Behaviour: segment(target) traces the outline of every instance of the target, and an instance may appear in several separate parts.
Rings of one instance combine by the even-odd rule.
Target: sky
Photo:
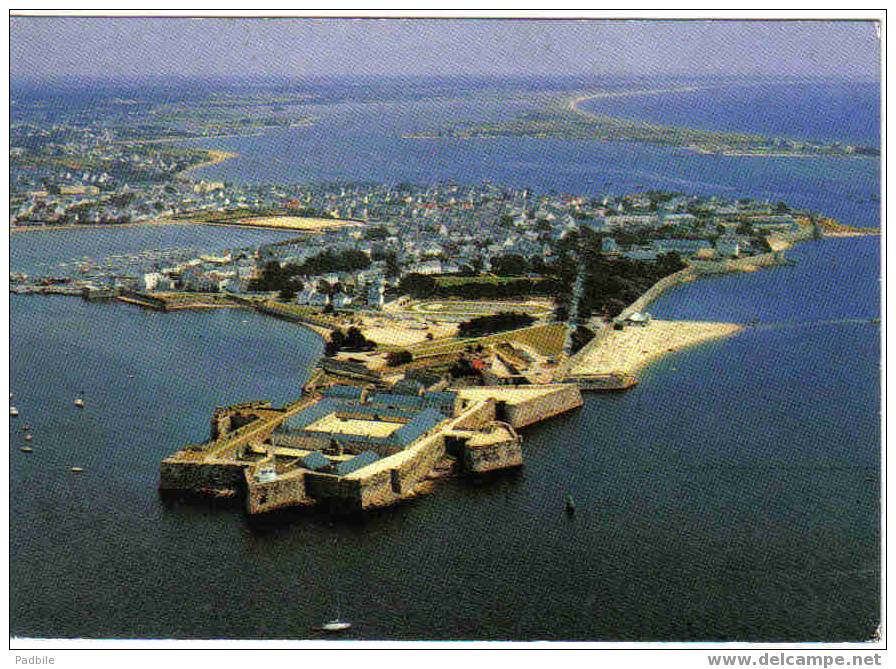
[[[511,21],[467,20],[251,19],[32,17],[11,17],[10,71],[12,79],[120,79],[177,76],[191,77],[270,76],[293,78],[352,75],[587,76],[720,76],[819,77],[879,80],[880,43],[870,22],[618,21]]]

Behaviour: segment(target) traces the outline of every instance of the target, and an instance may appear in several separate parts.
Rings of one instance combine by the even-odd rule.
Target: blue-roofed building
[[[278,431],[295,431],[304,430],[306,427],[332,413],[337,412],[341,405],[338,401],[332,398],[323,398],[318,402],[290,417],[285,420]]]
[[[662,253],[675,252],[685,255],[692,255],[703,249],[711,249],[712,247],[709,241],[702,239],[659,239],[653,241],[652,247],[658,254]]]
[[[423,406],[430,408],[434,408],[446,415],[450,416],[454,414],[456,402],[457,393],[453,391],[433,391],[424,393],[423,398]]]
[[[363,387],[348,385],[333,385],[324,389],[321,394],[325,397],[329,397],[348,400],[359,401],[363,391]]]
[[[319,471],[330,468],[332,464],[330,460],[319,451],[313,451],[301,459],[301,465],[305,468],[315,471]]]
[[[650,261],[655,261],[657,258],[657,251],[650,249],[634,248],[625,251],[621,253],[622,256],[633,260]]]
[[[381,392],[375,392],[368,395],[367,400],[368,404],[375,404],[399,408],[406,407],[406,408],[421,407],[423,402],[420,396],[395,393]]]
[[[378,455],[372,451],[367,450],[348,460],[337,464],[335,473],[339,476],[344,476],[350,473],[375,462],[380,459]]]
[[[423,410],[418,414],[409,422],[394,432],[390,438],[394,444],[402,447],[406,447],[418,439],[441,422],[447,417],[436,409],[428,408]]]

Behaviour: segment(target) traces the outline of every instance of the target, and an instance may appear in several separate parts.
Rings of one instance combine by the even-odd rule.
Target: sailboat
[[[342,619],[340,611],[341,607],[340,589],[337,582],[335,586],[336,608],[336,616],[335,618],[320,625],[319,630],[328,633],[337,633],[345,631],[352,627],[351,623]],[[338,537],[334,535],[334,547],[335,549]]]
[[[334,633],[344,631],[350,629],[352,626],[350,622],[344,621],[338,617],[319,626],[322,632]]]

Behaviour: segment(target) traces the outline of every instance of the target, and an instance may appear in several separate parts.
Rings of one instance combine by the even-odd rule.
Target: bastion
[[[348,513],[388,506],[417,495],[423,483],[451,462],[453,472],[476,475],[523,465],[522,439],[517,430],[582,405],[578,387],[569,383],[542,386],[482,387],[413,393],[405,393],[373,386],[333,385],[318,389],[279,409],[266,402],[251,402],[216,409],[211,420],[210,438],[207,442],[187,446],[161,462],[159,487],[163,493],[186,494],[241,501],[250,516],[288,508],[320,506],[337,513]]]

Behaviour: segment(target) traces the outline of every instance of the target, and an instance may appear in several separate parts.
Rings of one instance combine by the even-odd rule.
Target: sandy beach
[[[742,324],[687,321],[662,321],[654,320],[644,326],[631,325],[620,331],[614,330],[595,340],[593,346],[587,347],[582,357],[569,371],[573,374],[604,374],[614,372],[635,375],[650,363],[668,353],[711,340],[733,335],[743,329]]]
[[[212,149],[205,149],[209,155],[209,159],[180,172],[176,176],[179,178],[190,178],[193,171],[200,169],[213,166],[221,163],[238,155],[238,153]]]
[[[600,99],[671,93],[692,92],[701,90],[701,87],[695,86],[679,86],[654,89],[640,89],[624,91],[607,91],[589,94],[584,94],[570,98],[567,102],[567,110],[575,112],[590,117],[596,116],[593,113],[579,109],[579,104],[590,99]]]
[[[268,216],[264,217],[253,217],[241,219],[228,224],[263,228],[293,230],[307,232],[317,232],[330,229],[348,226],[357,226],[362,225],[359,221],[344,219],[313,217],[285,216]]]

